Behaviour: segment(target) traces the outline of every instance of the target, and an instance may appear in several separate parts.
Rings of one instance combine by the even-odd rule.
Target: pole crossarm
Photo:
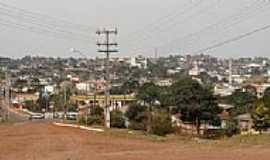
[[[117,29],[112,30],[102,29],[104,30],[99,30],[95,33],[99,36],[105,36],[102,38],[105,38],[105,42],[97,42],[97,46],[99,47],[98,52],[100,53],[104,53],[106,54],[105,63],[105,72],[106,72],[104,77],[106,81],[105,90],[105,107],[104,111],[105,123],[105,127],[110,128],[110,89],[110,72],[109,68],[110,58],[110,54],[118,52],[118,50],[116,49],[111,48],[113,47],[117,47],[118,45],[117,43],[113,42],[110,41],[110,36],[113,35],[117,35],[118,33]]]

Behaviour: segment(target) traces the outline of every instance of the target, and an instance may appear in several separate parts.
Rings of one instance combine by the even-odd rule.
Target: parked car
[[[55,112],[54,114],[54,118],[57,119],[63,119],[64,117],[64,112]]]
[[[78,114],[77,112],[68,112],[66,115],[66,119],[69,120],[77,120]]]
[[[32,115],[28,118],[31,120],[36,119],[45,119],[45,115],[41,113],[37,113]]]

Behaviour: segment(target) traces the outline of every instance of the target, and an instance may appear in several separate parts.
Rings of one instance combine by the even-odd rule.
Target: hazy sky
[[[81,35],[69,36],[66,37],[59,35],[59,31],[54,35],[55,30],[51,29],[52,33],[44,33],[40,28],[28,29],[17,27],[21,24],[31,26],[34,22],[25,20],[23,15],[9,16],[15,12],[8,10],[3,11],[0,4],[0,56],[21,57],[26,55],[57,56],[72,56],[76,57],[80,55],[75,53],[70,53],[70,48],[75,48],[91,57],[99,55],[96,51],[95,41],[96,37],[95,32],[97,28],[110,27],[119,29],[119,35],[114,39],[120,43],[119,52],[114,56],[132,56],[140,54],[150,56],[154,56],[154,48],[158,48],[158,55],[160,56],[172,53],[193,53],[198,50],[218,43],[261,27],[270,23],[270,3],[265,0],[156,0],[0,0],[2,3],[22,9],[44,15],[50,16],[60,21],[50,22],[43,20],[41,15],[37,22],[45,23],[42,25],[58,26],[63,23],[59,20],[64,20],[76,24],[89,26],[91,29],[81,31],[81,27],[75,28],[71,28],[76,32],[83,32],[84,39],[75,39]],[[205,52],[220,57],[259,56],[266,56],[270,57],[270,29],[224,46]],[[214,24],[219,24],[207,30],[203,29]],[[69,28],[67,25],[60,30],[66,32]],[[13,23],[13,27],[5,23],[8,21]],[[86,40],[89,34],[89,42]]]

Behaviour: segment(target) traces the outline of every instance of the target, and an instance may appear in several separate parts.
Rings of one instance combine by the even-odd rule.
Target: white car
[[[35,119],[45,119],[45,115],[41,113],[36,113],[32,115],[29,117],[30,120]]]
[[[78,114],[77,112],[68,112],[66,115],[66,119],[69,120],[77,120]]]

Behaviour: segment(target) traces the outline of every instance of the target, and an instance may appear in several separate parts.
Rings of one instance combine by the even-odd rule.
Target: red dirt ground
[[[270,149],[264,146],[234,147],[220,147],[208,145],[197,145],[181,142],[156,142],[141,138],[137,138],[126,136],[115,136],[78,130],[79,129],[63,128],[44,123],[23,123],[25,124],[5,125],[0,126],[0,160],[269,160],[270,154]]]

